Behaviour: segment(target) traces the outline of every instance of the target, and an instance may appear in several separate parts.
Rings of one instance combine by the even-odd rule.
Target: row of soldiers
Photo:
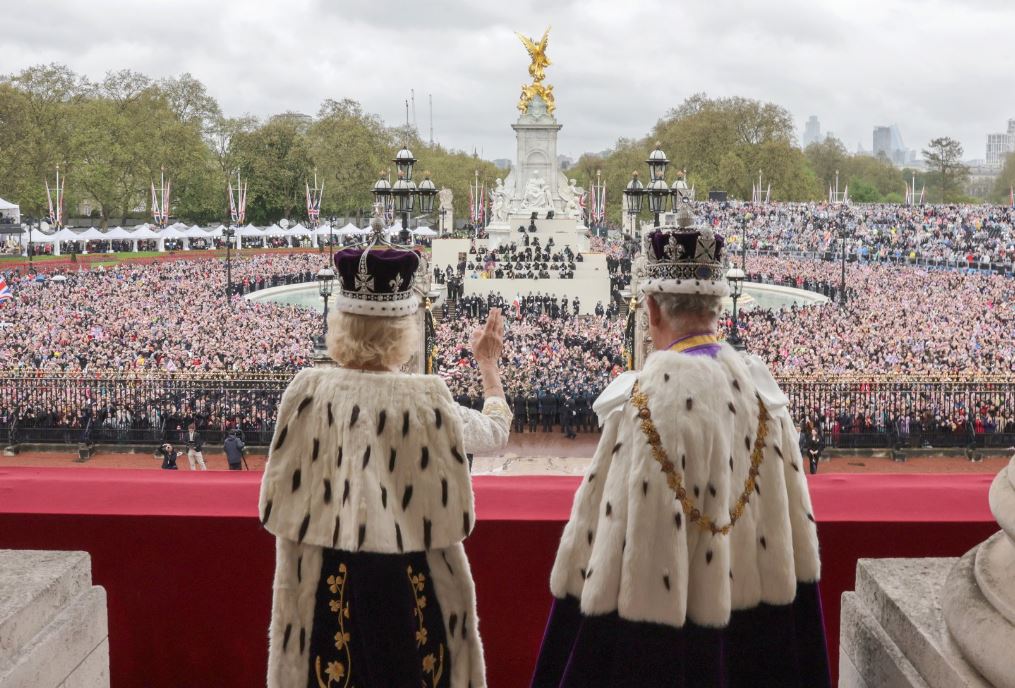
[[[558,426],[566,438],[575,439],[577,432],[595,432],[598,428],[598,421],[592,407],[597,396],[597,392],[580,390],[570,393],[559,391],[529,389],[520,394],[507,396],[507,401],[513,412],[513,429],[515,433],[532,432],[553,433]],[[481,409],[484,401],[481,397],[457,396],[454,401],[469,408]]]

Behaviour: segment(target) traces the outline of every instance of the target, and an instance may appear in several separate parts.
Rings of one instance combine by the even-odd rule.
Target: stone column
[[[965,554],[950,571],[942,596],[942,610],[947,627],[965,659],[997,688],[1015,688],[1015,455],[1011,461],[994,479],[989,494],[990,507],[1002,530]]]
[[[108,688],[110,684],[106,595],[103,588],[92,585],[90,557],[86,552],[0,550],[0,685],[4,688]],[[143,627],[143,620],[136,621]]]

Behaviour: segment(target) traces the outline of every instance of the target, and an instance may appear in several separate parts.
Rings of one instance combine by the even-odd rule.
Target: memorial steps
[[[560,252],[569,246],[574,253],[581,253],[583,260],[575,263],[574,277],[570,279],[551,278],[547,279],[508,278],[471,278],[472,271],[466,270],[463,283],[465,296],[499,293],[510,303],[514,297],[537,293],[548,294],[559,300],[566,297],[570,302],[577,296],[580,301],[580,315],[592,314],[598,301],[607,306],[610,298],[610,281],[605,254],[587,252],[588,240],[574,218],[560,218],[535,220],[536,232],[519,232],[517,227],[529,225],[529,216],[511,216],[506,222],[488,229],[489,238],[476,240],[477,253],[468,253],[473,241],[468,239],[434,239],[432,247],[431,272],[435,266],[443,271],[448,266],[456,267],[464,254],[466,262],[473,262],[490,250],[514,242],[520,249],[524,249],[524,237],[538,238],[541,247],[545,248],[552,237],[553,241],[551,252]],[[446,290],[443,286],[434,284],[444,298]],[[507,267],[507,262],[498,262],[498,266]]]

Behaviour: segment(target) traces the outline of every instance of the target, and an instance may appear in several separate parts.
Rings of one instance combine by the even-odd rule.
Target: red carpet
[[[0,548],[85,550],[92,554],[94,582],[107,588],[109,602],[112,678],[115,687],[216,687],[264,685],[271,578],[274,564],[273,542],[256,521],[256,501],[260,474],[9,468],[0,470]],[[822,547],[823,567],[822,591],[833,667],[837,662],[839,596],[852,587],[857,557],[959,556],[998,529],[986,505],[990,475],[835,475],[812,477],[811,488]],[[549,606],[548,574],[578,478],[476,477],[477,523],[467,547],[475,576],[490,685],[494,688],[526,686]]]

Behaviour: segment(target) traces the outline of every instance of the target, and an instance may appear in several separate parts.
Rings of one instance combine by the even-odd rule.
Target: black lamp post
[[[231,246],[233,237],[236,235],[236,231],[231,224],[223,230],[223,236],[226,241],[226,260],[227,282],[226,294],[227,302],[232,308],[232,302],[231,297],[232,293],[231,270]]]
[[[746,275],[746,262],[747,240],[747,227],[748,221],[746,217],[741,217],[742,233],[741,251],[742,255],[741,265],[741,269]]]
[[[328,219],[329,225],[329,261],[328,265],[330,266],[334,265],[334,227],[337,221],[337,217],[333,216]]]
[[[738,299],[742,296],[745,277],[744,271],[735,267],[728,270],[726,274],[726,278],[730,286],[733,304],[732,325],[728,341],[731,346],[738,351],[742,351],[746,349],[743,341],[739,334],[737,305]]]
[[[644,184],[640,181],[638,172],[634,171],[630,181],[623,192],[628,201],[628,213],[631,217],[632,225],[632,234],[634,234],[634,222],[637,215],[641,213],[645,192]]]
[[[672,211],[677,211],[679,205],[685,198],[686,185],[680,176],[670,188],[664,178],[669,161],[657,142],[655,149],[651,151],[646,162],[649,168],[650,176],[650,181],[647,187],[640,182],[636,172],[632,174],[632,179],[623,192],[628,200],[628,213],[633,216],[638,215],[642,208],[642,199],[647,196],[649,201],[649,209],[653,216],[655,228],[660,226],[660,215],[665,211],[667,198],[672,198]]]
[[[670,189],[665,180],[665,172],[669,161],[657,142],[655,149],[650,153],[646,163],[649,167],[650,177],[650,183],[645,192],[648,196],[649,202],[649,210],[653,215],[655,228],[660,226],[660,215],[665,207],[665,201],[670,195]]]
[[[327,327],[329,300],[333,292],[335,276],[334,271],[329,266],[318,271],[316,278],[318,285],[319,293],[323,301],[323,326],[322,333],[319,340],[319,348],[323,349],[325,339],[327,332]]]
[[[840,223],[841,262],[840,295],[840,305],[845,306],[846,302],[845,280],[846,270],[846,228],[845,223]]]
[[[414,208],[418,197],[420,214],[425,215],[432,213],[435,199],[438,192],[435,184],[431,181],[429,173],[425,173],[425,178],[418,187],[411,179],[413,167],[416,160],[408,149],[403,147],[396,155],[393,161],[396,165],[398,178],[394,185],[390,185],[383,173],[372,189],[376,201],[385,211],[389,208],[400,215],[402,226],[400,239],[404,244],[409,242],[409,217]]]
[[[33,241],[32,239],[33,225],[35,218],[29,214],[25,219],[28,232],[28,239],[27,252],[30,265],[33,263]]]
[[[386,175],[382,170],[377,182],[373,186],[372,191],[376,203],[380,204],[382,213],[386,213],[391,209],[392,195],[392,187]]]

